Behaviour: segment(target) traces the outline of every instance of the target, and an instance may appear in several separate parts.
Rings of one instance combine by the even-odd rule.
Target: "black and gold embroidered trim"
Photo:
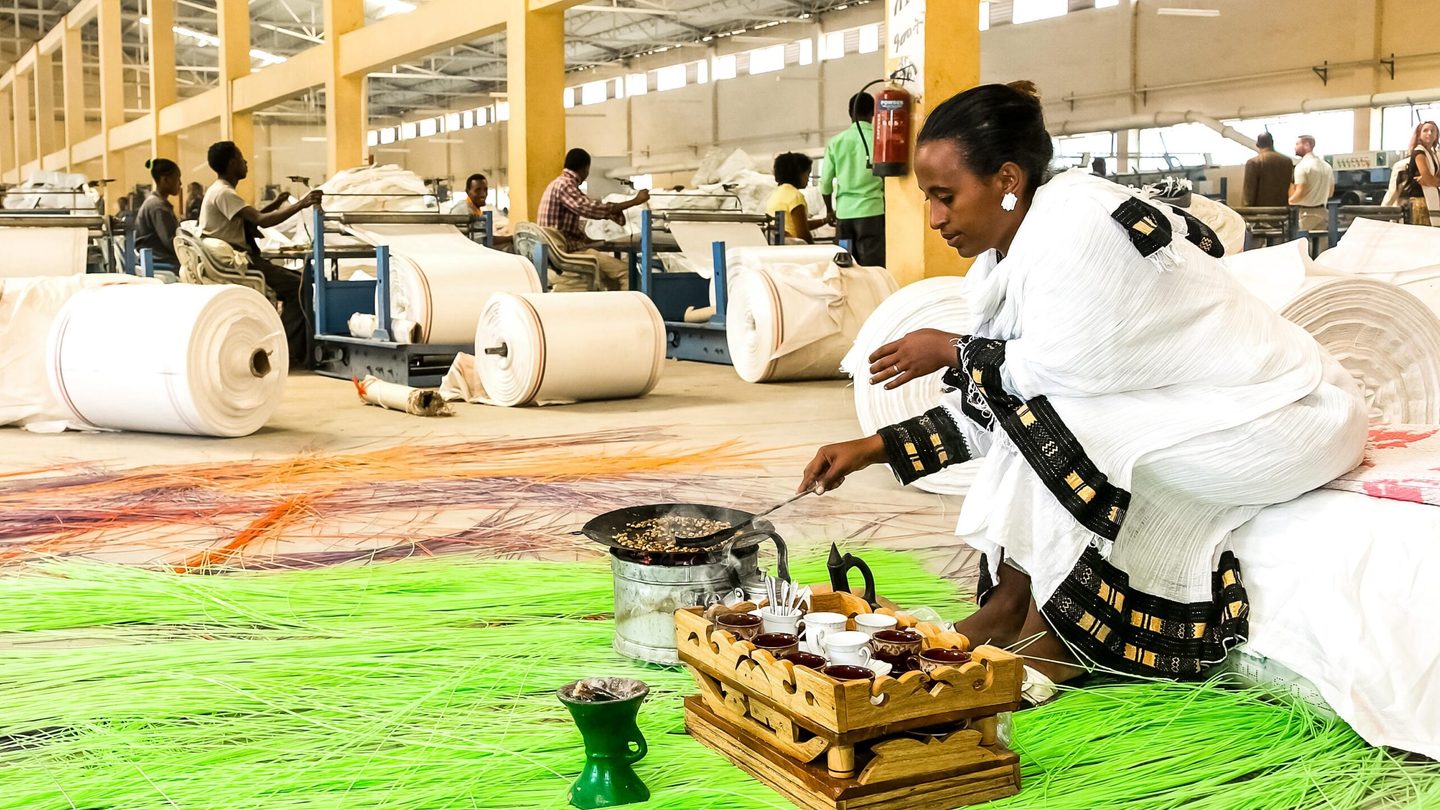
[[[993,415],[984,397],[965,370],[963,355],[957,345],[957,367],[947,369],[942,376],[942,382],[947,388],[964,392],[961,410],[964,415],[978,426],[986,430],[993,430],[994,424]]]
[[[1223,245],[1214,231],[1207,225],[1184,209],[1177,207],[1172,208],[1187,224],[1187,230],[1186,239],[1214,258],[1222,258],[1225,253]]]
[[[1249,607],[1238,560],[1232,552],[1224,552],[1212,577],[1212,601],[1183,604],[1132,589],[1126,574],[1103,559],[1097,549],[1089,546],[1041,612],[1065,639],[1097,664],[1133,674],[1146,675],[1195,676],[1224,659],[1229,649],[1247,638]]]
[[[884,442],[888,463],[901,483],[908,484],[919,478],[933,473],[948,466],[969,460],[972,455],[958,427],[944,408],[935,408],[918,417],[882,428],[878,432]]]
[[[1130,501],[1130,493],[1113,485],[1091,460],[1075,436],[1062,421],[1046,397],[1037,397],[1026,402],[1003,390],[1000,369],[1004,362],[1005,342],[982,338],[966,337],[961,342],[962,361],[972,380],[984,397],[997,423],[1006,433],[1038,476],[1066,510],[1084,527],[1107,540],[1116,540]]]
[[[1155,207],[1137,198],[1131,197],[1120,204],[1111,215],[1125,230],[1132,243],[1142,256],[1148,257],[1170,244],[1173,238],[1173,232],[1169,220]]]

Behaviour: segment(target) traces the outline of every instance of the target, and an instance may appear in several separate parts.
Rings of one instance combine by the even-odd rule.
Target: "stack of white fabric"
[[[882,385],[870,385],[869,357],[878,348],[916,330],[930,328],[958,334],[967,333],[973,326],[973,318],[965,291],[968,282],[962,277],[936,277],[909,284],[884,300],[865,322],[841,364],[843,371],[852,378],[856,412],[863,433],[873,435],[879,428],[915,417],[937,406],[945,386],[942,382],[943,369],[889,391]],[[947,468],[913,482],[915,487],[931,493],[962,495],[970,490],[980,463],[976,460]]]
[[[1395,284],[1418,297],[1433,311],[1440,315],[1440,229],[1363,219],[1354,221],[1336,246],[1320,254],[1314,263],[1327,272],[1362,276]]]
[[[99,193],[89,185],[89,179],[85,174],[48,171],[34,173],[24,182],[7,190],[0,206],[6,209],[32,209],[69,210],[83,212],[94,212],[99,199]]]
[[[1363,385],[1373,421],[1418,424],[1440,423],[1440,318],[1416,296],[1376,274],[1339,275],[1334,269],[1310,260],[1303,239],[1288,244],[1242,253],[1223,260],[1248,289],[1290,320],[1302,326]],[[1440,237],[1429,229],[1413,228],[1428,236]],[[1342,248],[1352,236],[1341,239]]]
[[[895,280],[884,268],[837,265],[835,247],[776,247],[738,249],[728,254],[729,299],[726,317],[727,342],[733,366],[741,378],[749,382],[772,382],[840,378],[840,364],[863,325],[882,301],[896,290]]]

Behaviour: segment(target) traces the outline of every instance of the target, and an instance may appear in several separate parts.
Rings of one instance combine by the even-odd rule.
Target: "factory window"
[[[601,103],[607,100],[607,82],[603,81],[595,81],[584,84],[579,87],[580,95],[580,104],[587,105]]]
[[[444,117],[445,125],[445,131],[450,132],[459,131],[462,127],[462,117],[460,113],[449,113]]]
[[[625,77],[626,89],[626,94],[629,96],[645,95],[648,91],[648,75],[643,73],[638,74],[630,74]]]
[[[1274,138],[1276,150],[1282,154],[1292,155],[1295,141],[1301,135],[1310,135],[1316,138],[1316,151],[1323,156],[1345,154],[1354,150],[1354,116],[1351,110],[1303,113],[1272,117],[1228,121],[1224,122],[1252,138],[1264,131],[1269,131]],[[1227,162],[1242,163],[1254,154],[1240,146],[1243,156]]]
[[[509,121],[510,116],[510,111],[508,102],[502,101],[495,104],[495,114],[494,121],[499,122]]]
[[[686,65],[682,64],[660,68],[654,71],[656,78],[656,91],[665,91],[683,88],[686,84]]]
[[[859,53],[872,53],[879,50],[880,42],[880,23],[863,26],[859,29],[859,35],[857,49]]]
[[[708,60],[701,60],[690,64],[693,69],[693,74],[689,76],[695,84],[706,84],[709,80],[709,64]]]
[[[830,32],[821,34],[818,41],[819,57],[822,61],[842,58],[845,54],[845,32]]]
[[[777,45],[751,51],[749,71],[751,75],[761,74],[783,70],[785,66],[785,46]]]
[[[492,122],[492,110],[488,107],[479,107],[475,109],[476,126],[485,126]]]
[[[992,3],[987,0],[983,0],[980,4],[979,13],[979,31],[987,31],[990,27],[990,19]]]
[[[379,130],[379,144],[390,144],[395,142],[397,134],[396,129],[392,127],[389,127]]]
[[[413,139],[417,136],[418,128],[417,124],[413,122],[403,122],[400,128],[400,140],[406,140]]]
[[[428,137],[436,135],[439,130],[439,118],[427,118],[418,122],[418,133],[419,137]]]
[[[476,124],[476,116],[474,110],[467,110],[460,113],[460,127],[464,129],[473,128]]]
[[[367,138],[367,144],[372,147],[377,146],[380,141],[380,132],[377,130],[369,130]]]
[[[614,99],[623,99],[626,95],[626,82],[625,78],[621,77],[610,80],[608,83],[610,91],[610,97]]]
[[[649,174],[643,174],[639,175],[633,175],[629,177],[629,181],[632,187],[636,190],[648,190],[653,188],[653,175]]]
[[[1404,105],[1382,108],[1380,119],[1379,149],[1407,151],[1414,130],[1421,122],[1440,120],[1440,104]],[[1324,149],[1319,150],[1325,155]]]
[[[1095,8],[1101,8],[1114,7],[1119,5],[1120,0],[1095,0]]]
[[[1114,158],[1116,151],[1116,134],[1111,132],[1098,132],[1058,137],[1054,139],[1054,159],[1051,165],[1057,169],[1065,169],[1078,166],[1088,168],[1090,160],[1096,157]],[[1112,161],[1110,168],[1115,168]]]
[[[1068,0],[1014,0],[1012,11],[1012,22],[1018,24],[1062,16],[1068,12]]]
[[[576,104],[576,100],[577,88],[565,88],[562,97],[562,103],[564,108],[568,109],[574,107]]]
[[[807,39],[799,40],[791,44],[796,48],[796,63],[801,66],[807,66],[813,63],[814,59],[814,41]]]
[[[713,58],[712,72],[715,80],[717,81],[737,78],[737,57],[733,54]]]

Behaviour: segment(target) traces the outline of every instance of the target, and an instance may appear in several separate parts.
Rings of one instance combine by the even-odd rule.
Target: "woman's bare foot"
[[[974,614],[956,623],[955,629],[970,640],[972,648],[984,644],[1005,647],[1020,639],[1033,603],[1030,591],[1030,577],[1017,569],[1002,563],[998,572],[999,581],[988,599]]]
[[[1019,634],[1020,640],[1037,637],[1018,651],[1025,659],[1026,665],[1036,670],[1056,683],[1063,683],[1086,673],[1058,635],[1040,612],[1032,599],[1024,625]]]

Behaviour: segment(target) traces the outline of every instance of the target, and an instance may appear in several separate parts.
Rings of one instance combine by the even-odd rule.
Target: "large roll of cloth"
[[[289,362],[284,331],[275,308],[260,293],[235,285],[114,285],[82,291],[70,299],[52,324],[47,354],[50,382],[57,399],[72,413],[76,422],[100,428],[226,437],[248,436],[264,425],[280,403]]]
[[[729,296],[726,317],[727,342],[733,366],[741,378],[749,382],[768,382],[829,379],[843,376],[839,366],[867,318],[883,300],[897,289],[894,280],[884,268],[836,264],[836,249],[816,247],[776,247],[739,250],[728,262]]]
[[[476,370],[484,390],[482,400],[504,406],[637,397],[649,392],[658,382],[665,357],[665,329],[658,310],[646,295],[634,291],[555,294],[494,294],[485,307],[475,332]]]

